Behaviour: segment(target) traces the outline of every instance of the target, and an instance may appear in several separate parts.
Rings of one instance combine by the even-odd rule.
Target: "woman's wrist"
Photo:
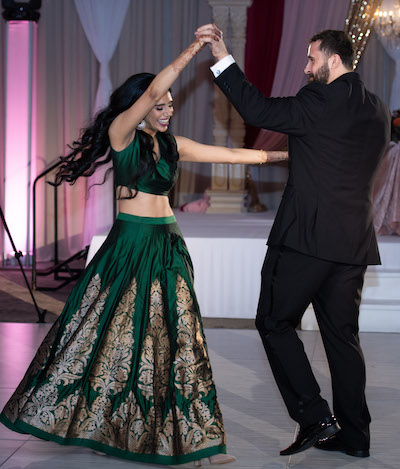
[[[260,160],[262,160],[258,163],[261,165],[267,162],[268,160],[268,156],[267,152],[261,149],[259,150],[260,154]]]
[[[179,73],[183,70],[193,57],[204,47],[205,43],[200,43],[202,41],[196,40],[184,51],[173,61],[171,65],[174,70]]]

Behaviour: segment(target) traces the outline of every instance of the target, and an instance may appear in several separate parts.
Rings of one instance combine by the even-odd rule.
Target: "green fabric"
[[[178,177],[178,172],[177,161],[170,160],[168,156],[172,153],[168,146],[168,138],[171,138],[173,143],[175,152],[177,152],[175,139],[171,136],[167,136],[163,133],[157,132],[156,136],[159,146],[160,156],[159,160],[155,163],[153,154],[146,153],[140,148],[139,135],[140,131],[136,131],[134,139],[123,151],[117,151],[111,148],[110,153],[113,163],[116,186],[123,186],[143,192],[159,195],[167,195],[174,185]],[[146,160],[149,166],[144,174],[133,184],[139,172],[139,163],[141,159]]]
[[[143,224],[160,225],[171,224],[176,222],[175,216],[163,217],[142,217],[124,213],[120,212],[117,216],[117,220],[121,220],[131,222],[141,223]]]
[[[70,296],[62,314],[41,345],[23,380],[5,407],[0,418],[9,428],[63,444],[87,446],[116,456],[139,461],[167,464],[179,464],[226,451],[223,424],[212,375],[198,306],[193,288],[192,264],[180,231],[173,217],[157,219],[120,214],[106,240],[81,277]]]

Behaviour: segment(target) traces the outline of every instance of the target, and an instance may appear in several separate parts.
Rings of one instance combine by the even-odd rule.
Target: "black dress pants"
[[[256,323],[259,332],[278,386],[291,417],[304,428],[332,414],[328,404],[320,395],[320,389],[312,371],[302,343],[295,330],[309,304],[313,305],[324,345],[331,373],[333,396],[333,409],[342,430],[337,436],[350,447],[356,449],[368,449],[370,416],[365,399],[365,365],[358,335],[358,322],[361,294],[366,266],[342,264],[323,260],[303,254],[286,247],[269,247],[262,270],[262,281]]]

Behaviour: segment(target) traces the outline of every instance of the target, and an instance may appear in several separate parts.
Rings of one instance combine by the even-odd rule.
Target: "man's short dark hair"
[[[344,66],[353,69],[354,51],[352,43],[348,35],[344,31],[336,30],[324,30],[314,35],[309,42],[312,43],[317,41],[321,41],[320,45],[320,49],[329,57],[334,54],[338,54],[340,57]]]

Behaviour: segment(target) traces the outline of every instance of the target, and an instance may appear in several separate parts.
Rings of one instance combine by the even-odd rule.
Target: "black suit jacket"
[[[284,245],[309,255],[332,261],[350,264],[379,264],[380,260],[372,218],[371,197],[373,177],[381,157],[389,140],[390,126],[390,116],[386,107],[378,97],[366,90],[357,73],[353,72],[344,74],[328,85],[317,83],[312,83],[302,88],[295,97],[267,98],[249,82],[236,64],[231,64],[215,81],[246,122],[251,125],[284,133],[289,135],[289,176],[268,242],[269,245]]]

